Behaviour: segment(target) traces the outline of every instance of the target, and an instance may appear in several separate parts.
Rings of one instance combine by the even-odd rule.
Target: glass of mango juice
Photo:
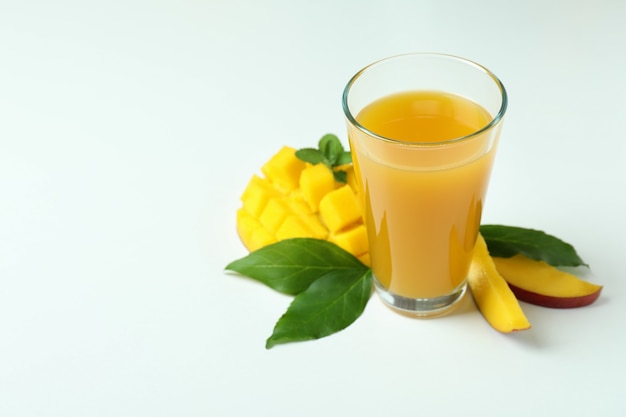
[[[363,205],[370,249],[371,264],[376,290],[383,302],[394,311],[415,317],[435,317],[450,312],[467,291],[466,279],[479,229],[487,189],[507,104],[507,95],[503,83],[483,66],[462,58],[443,54],[415,53],[390,57],[367,66],[351,78],[344,90],[342,100],[355,172]]]

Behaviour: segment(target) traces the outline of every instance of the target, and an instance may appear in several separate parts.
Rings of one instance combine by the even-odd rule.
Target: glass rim
[[[394,55],[375,61],[364,67],[351,77],[344,89],[342,95],[342,106],[344,114],[350,123],[364,133],[377,139],[394,144],[406,146],[423,147],[427,146],[432,147],[466,141],[480,135],[493,128],[501,122],[505,115],[508,104],[508,95],[504,85],[500,79],[486,67],[471,60],[450,54],[426,52],[417,52]],[[489,123],[480,129],[469,134],[455,138],[438,141],[407,141],[390,138],[380,135],[368,129],[359,123],[350,110],[348,103],[348,96],[354,84],[366,71],[379,64],[396,59],[409,57],[416,56],[443,58],[464,63],[477,69],[485,74],[492,79],[500,91],[502,100],[498,112],[491,119]]]

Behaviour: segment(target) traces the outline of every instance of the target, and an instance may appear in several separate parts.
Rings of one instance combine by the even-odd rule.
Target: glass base
[[[386,289],[382,287],[378,281],[374,277],[374,281],[377,294],[386,306],[397,313],[408,316],[418,318],[433,318],[442,316],[452,311],[463,297],[467,290],[467,282],[465,281],[451,293],[443,296],[430,298],[410,298],[391,293]]]

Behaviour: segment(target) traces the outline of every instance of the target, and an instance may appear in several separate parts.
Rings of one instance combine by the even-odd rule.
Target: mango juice
[[[383,97],[366,106],[358,113],[356,120],[364,130],[354,126],[350,127],[349,136],[357,176],[363,193],[372,269],[378,284],[390,292],[407,298],[430,298],[448,295],[464,284],[480,224],[482,209],[496,148],[492,134],[487,131],[480,133],[493,118],[485,109],[473,102],[458,96],[436,91],[411,91]]]

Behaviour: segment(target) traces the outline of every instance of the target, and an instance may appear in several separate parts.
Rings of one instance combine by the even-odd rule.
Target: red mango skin
[[[587,306],[595,302],[599,298],[602,288],[602,287],[595,292],[587,295],[576,297],[557,297],[540,294],[523,289],[510,284],[508,284],[518,300],[532,304],[545,307],[559,309],[565,309],[582,307]]]

